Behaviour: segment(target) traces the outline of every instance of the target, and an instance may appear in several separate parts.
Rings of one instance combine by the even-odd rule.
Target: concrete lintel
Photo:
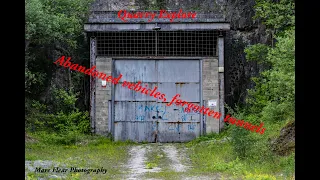
[[[158,31],[167,31],[188,30],[230,30],[230,24],[228,23],[167,23],[149,24],[127,24],[121,23],[123,24],[116,23],[118,24],[85,24],[84,26],[84,30],[88,32],[118,31],[147,31],[152,30],[156,26],[160,27],[162,28]]]
[[[112,57],[108,56],[98,56],[98,58],[111,58],[116,60],[123,59],[129,60],[146,59],[177,59],[192,60],[205,59],[209,59],[208,57],[195,57],[197,56],[193,57],[177,56],[151,56],[153,57],[149,56],[122,56],[124,57],[116,56]],[[218,58],[216,56],[212,56],[212,57],[209,58],[212,59]]]

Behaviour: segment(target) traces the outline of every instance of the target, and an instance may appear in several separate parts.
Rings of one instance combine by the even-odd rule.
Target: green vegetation
[[[158,164],[149,162],[147,163],[146,164],[146,169],[153,169],[153,168],[158,166],[156,165]]]
[[[286,0],[275,3],[268,0],[263,1],[257,1],[255,8],[257,11],[255,18],[259,18],[270,28],[276,32],[275,37],[276,44],[271,46],[263,44],[258,44],[250,46],[245,49],[246,56],[249,61],[256,61],[260,64],[270,67],[260,73],[260,76],[252,78],[255,83],[255,87],[249,90],[246,104],[237,107],[233,109],[229,108],[229,113],[240,119],[244,119],[255,124],[259,124],[263,122],[266,129],[265,133],[261,136],[254,133],[248,133],[236,127],[230,127],[231,135],[233,142],[233,148],[240,158],[253,158],[258,160],[254,154],[260,154],[260,159],[271,158],[270,145],[269,138],[274,138],[280,133],[280,128],[285,126],[289,122],[294,121],[295,89],[295,29],[293,21],[294,19],[294,2]],[[285,14],[284,19],[273,14]],[[271,10],[268,6],[273,7]]]
[[[113,142],[109,139],[104,137],[83,135],[84,136],[79,137],[77,143],[66,145],[64,145],[56,141],[55,135],[43,133],[29,133],[32,137],[38,140],[38,143],[26,143],[25,152],[25,159],[29,161],[44,160],[55,162],[60,164],[59,167],[64,167],[70,169],[70,167],[85,168],[85,167],[96,168],[102,168],[107,169],[107,174],[86,174],[81,172],[75,173],[62,173],[57,175],[64,175],[66,179],[74,179],[75,175],[79,179],[109,179],[116,178],[127,173],[119,168],[122,164],[127,162],[128,154],[127,154],[129,146],[134,144],[126,142]],[[48,177],[49,173],[39,173],[29,172],[27,176],[36,178],[39,177]],[[48,168],[53,169],[53,166]]]
[[[146,169],[152,169],[159,166],[159,165],[163,165],[166,164],[165,160],[166,160],[164,152],[162,151],[158,148],[156,148],[156,149],[152,151],[148,151],[146,154],[147,160],[145,163],[146,167]]]
[[[68,145],[77,143],[79,138],[87,134],[90,132],[88,112],[80,112],[79,109],[74,107],[75,102],[77,99],[73,93],[69,92],[69,95],[66,91],[59,89],[53,89],[54,96],[52,96],[54,102],[50,107],[52,112],[57,112],[55,113],[50,113],[50,110],[47,105],[41,104],[40,102],[33,100],[30,106],[26,106],[26,110],[28,111],[28,115],[26,118],[26,127],[29,132],[33,132],[41,137],[47,142],[52,142],[50,143],[57,144]]]
[[[254,18],[258,19],[267,25],[268,31],[272,33],[275,42],[270,45],[264,44],[257,44],[249,46],[245,49],[246,57],[248,61],[255,61],[266,68],[258,77],[251,78],[256,86],[252,89],[248,90],[248,96],[245,104],[237,104],[234,108],[228,107],[228,113],[235,117],[258,125],[263,121],[266,132],[262,135],[245,130],[236,126],[226,126],[225,131],[220,134],[211,134],[197,139],[187,144],[192,164],[194,168],[190,171],[195,174],[204,175],[220,173],[222,179],[261,179],[265,180],[282,179],[293,179],[295,168],[295,152],[288,152],[288,156],[280,156],[271,150],[271,140],[278,137],[281,129],[295,120],[294,115],[295,97],[295,46],[294,1],[290,0],[281,0],[278,3],[270,0],[257,0],[255,6],[256,14]]]
[[[231,137],[232,130],[229,134],[217,135],[217,137],[209,140],[204,140],[200,141],[197,139],[188,143],[189,153],[193,168],[190,173],[200,175],[219,174],[228,179],[236,179],[240,178],[247,179],[291,179],[294,173],[294,153],[285,157],[274,155],[270,153],[268,154],[262,151],[258,152],[265,147],[258,147],[264,144],[257,141],[257,143],[252,149],[248,149],[248,157],[240,159],[232,142],[228,140],[223,140]]]
[[[258,0],[255,6],[256,13],[255,18],[261,20],[273,34],[275,42],[270,45],[264,44],[259,44],[248,46],[245,50],[247,60],[256,62],[264,66],[265,70],[257,77],[251,78],[255,83],[255,88],[248,90],[247,104],[239,104],[232,108],[228,107],[228,113],[237,118],[256,124],[263,122],[266,129],[265,133],[262,135],[245,130],[236,126],[227,126],[224,134],[216,135],[211,135],[211,140],[203,141],[205,137],[189,143],[191,150],[191,158],[196,171],[204,173],[223,172],[234,177],[241,177],[244,179],[286,179],[294,177],[294,152],[288,152],[288,156],[280,156],[271,150],[271,140],[278,137],[281,129],[294,120],[295,92],[295,37],[294,14],[294,1],[288,0],[279,1],[278,3],[270,0]],[[225,143],[216,143],[223,137],[229,137],[231,142],[227,141]]]
[[[58,71],[52,62],[61,55],[68,55],[72,57],[74,62],[79,64],[88,63],[89,55],[83,32],[83,23],[86,22],[90,0],[58,0],[54,1],[48,0],[25,0],[26,13],[25,34],[25,116],[26,132],[41,130],[56,132],[63,134],[69,133],[88,133],[89,129],[88,120],[87,104],[88,99],[85,94],[84,77],[81,73],[74,74],[67,71]],[[60,77],[55,78],[58,74]]]
[[[87,18],[90,0],[26,0],[25,63],[25,118],[26,136],[25,157],[26,161],[46,160],[58,163],[65,167],[77,167],[104,168],[108,170],[107,174],[89,175],[82,173],[74,173],[66,174],[66,179],[121,179],[128,172],[123,168],[119,168],[128,161],[128,148],[136,144],[129,141],[125,142],[112,142],[109,138],[91,135],[88,111],[88,86],[86,77],[80,73],[72,73],[64,69],[60,70],[53,64],[54,60],[62,55],[71,56],[74,63],[81,64],[89,68],[89,53],[85,37],[83,33],[83,24]],[[259,20],[267,26],[267,33],[271,33],[273,40],[270,44],[257,44],[248,46],[245,50],[247,60],[256,62],[265,68],[262,72],[251,80],[255,83],[255,88],[249,89],[245,104],[238,104],[228,108],[228,113],[234,117],[258,125],[263,122],[266,129],[265,134],[253,133],[237,126],[227,126],[221,134],[210,134],[178,146],[182,149],[188,148],[187,152],[190,159],[189,163],[193,167],[186,172],[175,172],[167,165],[168,159],[162,151],[147,152],[145,164],[146,169],[162,168],[162,172],[146,173],[145,177],[154,178],[173,179],[189,176],[202,176],[211,177],[219,175],[220,179],[235,179],[258,180],[290,179],[294,177],[295,152],[288,151],[285,155],[278,155],[274,150],[272,143],[274,139],[278,138],[282,129],[295,121],[295,13],[294,9],[295,5],[294,0],[256,0],[255,10],[256,14],[254,18]],[[31,179],[48,176],[48,173],[40,173],[28,172],[27,177]],[[156,1],[150,8],[158,9],[164,6],[164,1]],[[295,142],[288,142],[293,147]],[[148,2],[144,0],[139,2]]]

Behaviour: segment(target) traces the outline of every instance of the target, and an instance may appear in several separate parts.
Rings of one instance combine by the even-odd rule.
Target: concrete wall
[[[106,87],[102,87],[102,80],[97,78],[96,79],[96,105],[95,110],[96,110],[95,114],[96,118],[94,123],[95,125],[95,133],[98,134],[102,135],[106,135],[110,132],[108,132],[109,126],[109,100],[111,100],[111,83],[109,82],[106,83]],[[111,58],[99,57],[99,55],[96,59],[96,67],[97,71],[105,73],[107,76],[111,75],[112,69],[112,60]]]
[[[96,79],[96,95],[95,120],[94,124],[96,125],[94,130],[96,134],[105,135],[109,133],[110,124],[108,123],[112,120],[109,120],[109,102],[112,98],[111,93],[111,83],[108,81],[106,87],[102,87],[102,79]],[[202,86],[204,106],[208,107],[207,100],[217,100],[217,106],[210,108],[215,111],[219,112],[219,95],[218,72],[218,57],[213,57],[204,59],[203,58],[202,69]],[[108,75],[112,75],[112,58],[102,57],[97,56],[96,61],[96,67],[97,71],[102,72]],[[205,127],[204,131],[207,133],[212,132],[219,132],[219,121],[211,117],[205,116]]]
[[[208,100],[216,100],[217,102],[217,106],[210,108],[212,109],[216,112],[220,112],[219,105],[219,94],[218,73],[218,57],[212,57],[214,58],[203,59],[202,76],[202,81],[203,99],[205,103],[204,106],[208,108]],[[219,132],[219,121],[213,117],[209,117],[205,115],[205,131],[206,133],[215,132]]]

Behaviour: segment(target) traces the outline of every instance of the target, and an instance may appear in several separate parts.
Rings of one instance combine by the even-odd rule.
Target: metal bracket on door
[[[156,113],[157,111],[157,118],[156,116],[152,116],[153,119],[162,119],[162,117],[158,115],[159,111],[157,109]]]

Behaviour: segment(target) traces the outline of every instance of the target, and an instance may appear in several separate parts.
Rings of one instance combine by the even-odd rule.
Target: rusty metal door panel
[[[199,73],[200,65],[200,60],[160,60],[157,62],[158,74],[159,90],[163,93],[165,93],[167,98],[167,102],[171,102],[172,98],[177,94],[181,94],[180,95],[179,99],[196,104],[200,104],[200,71]],[[185,108],[172,104],[167,110],[168,114],[172,114],[170,119],[166,120],[159,120],[158,127],[157,141],[161,142],[182,142],[189,141],[200,135],[200,113],[190,112],[184,112]]]
[[[131,140],[137,142],[155,142],[155,131],[151,130],[156,128],[156,121],[141,121],[123,122],[119,121],[114,123],[114,126],[116,130],[114,135],[114,139],[117,141],[122,141]]]
[[[176,106],[178,105],[172,104],[171,106],[167,106],[166,103],[156,103],[156,105],[150,103],[147,105],[142,107],[138,107],[137,110],[139,113],[135,112],[139,117],[142,116],[144,120],[149,120],[147,119],[151,117],[153,120],[157,120],[163,122],[195,122],[200,121],[200,114],[201,113],[192,111],[188,112],[186,111],[186,107]],[[200,104],[198,103],[193,103],[196,104]]]
[[[162,93],[166,94],[166,102],[171,102],[172,98],[177,94],[180,94],[180,98],[179,96],[178,99],[181,99],[187,102],[201,102],[199,101],[200,97],[200,87],[198,82],[189,83],[181,83],[163,82],[159,82],[158,86],[159,90]]]
[[[152,118],[155,112],[148,107],[156,107],[156,99],[140,92],[135,91],[122,86],[124,81],[136,84],[139,81],[143,82],[140,84],[141,88],[148,87],[147,89],[151,89],[155,86],[157,81],[156,66],[155,60],[117,60],[114,67],[116,72],[114,73],[123,75],[119,83],[114,86],[114,115],[113,119],[114,127],[114,140],[131,140],[139,142],[145,141],[148,142],[155,142],[155,138],[156,120]]]
[[[199,60],[158,60],[157,62],[158,76],[158,82],[174,82],[172,83],[181,82],[199,82],[200,77],[199,76],[200,68],[199,64]]]
[[[140,142],[144,141],[149,142],[155,142],[156,121],[155,117],[157,113],[160,109],[157,105],[159,103],[144,101],[146,102],[138,102],[116,101],[115,104],[114,126],[115,128],[114,135],[115,141],[120,140],[122,141],[127,140],[131,140]]]
[[[195,112],[191,110],[190,112],[185,111],[184,107],[173,105],[170,106],[166,108],[166,113],[163,119],[158,119],[157,128],[158,132],[157,135],[157,141],[162,142],[182,142],[189,141],[200,135],[200,117],[201,117],[199,112]]]
[[[200,132],[200,122],[192,122],[188,123],[176,122],[159,122],[158,124],[157,122],[158,132],[157,141],[162,142],[185,142],[194,139],[199,136]]]
[[[179,108],[182,109],[178,111],[179,113],[178,115],[179,119],[177,119],[181,122],[200,122],[200,117],[201,117],[199,112],[200,111],[196,112],[191,108],[190,107],[190,112],[186,111],[187,107],[183,107],[185,108]],[[197,105],[201,105],[198,103],[193,103],[193,104]]]
[[[157,87],[158,85],[157,83],[153,83],[149,82],[148,83],[144,82],[141,83],[141,88],[146,88],[146,91],[144,91],[148,94],[141,93],[141,91],[139,92],[135,92],[135,98],[134,96],[135,101],[147,101],[151,102],[149,101],[155,102],[158,100],[152,96],[150,96],[150,94],[156,85]],[[135,90],[130,90],[133,91]]]
[[[182,123],[174,122],[169,123],[167,122],[161,122],[157,124],[158,126],[158,139],[156,139],[160,142],[180,142],[180,136],[179,138],[180,128],[180,124]]]
[[[131,140],[139,142],[145,141],[150,142],[182,142],[189,141],[200,135],[200,114],[192,111],[186,113],[185,107],[177,106],[173,103],[170,107],[166,105],[172,98],[177,93],[181,95],[180,99],[196,104],[200,104],[200,83],[199,60],[115,60],[115,69],[117,74],[121,73],[123,76],[120,82],[115,85],[114,102],[114,114],[113,118],[114,128],[114,136],[115,140]],[[123,81],[131,82],[135,82],[141,81],[140,86],[151,90],[156,86],[158,87],[157,91],[166,94],[167,101],[163,102],[150,96],[121,86]]]
[[[131,102],[129,103],[125,101],[119,102],[115,101],[114,108],[115,106],[114,122],[123,121],[135,121],[136,107],[139,105],[136,105],[136,102]]]
[[[156,69],[155,60],[119,60],[115,61],[115,68],[116,74],[120,74],[120,72],[123,76],[120,80],[120,82],[126,81],[129,82],[135,82],[139,81],[146,82],[157,82],[157,73]]]
[[[114,116],[115,121],[154,121],[157,119],[163,119],[165,120],[169,118],[171,114],[167,112],[169,107],[162,103],[150,102],[129,102],[123,101],[121,102],[115,102],[115,109],[117,110],[115,113],[115,118]]]
[[[119,83],[115,85],[115,101],[149,101],[156,102],[156,99],[152,96],[144,94],[139,91],[132,90],[127,87],[122,86],[123,84],[123,82],[119,82]],[[142,83],[138,86],[141,86],[141,88],[147,87],[146,90],[148,90],[149,95],[150,93],[150,89],[152,90],[156,85],[157,87],[157,83]],[[134,82],[132,83],[136,84],[138,83]]]
[[[186,142],[194,139],[200,135],[200,121],[196,121],[198,122],[182,123],[181,123],[180,127],[179,125],[179,129],[182,133],[179,134],[179,142]]]

